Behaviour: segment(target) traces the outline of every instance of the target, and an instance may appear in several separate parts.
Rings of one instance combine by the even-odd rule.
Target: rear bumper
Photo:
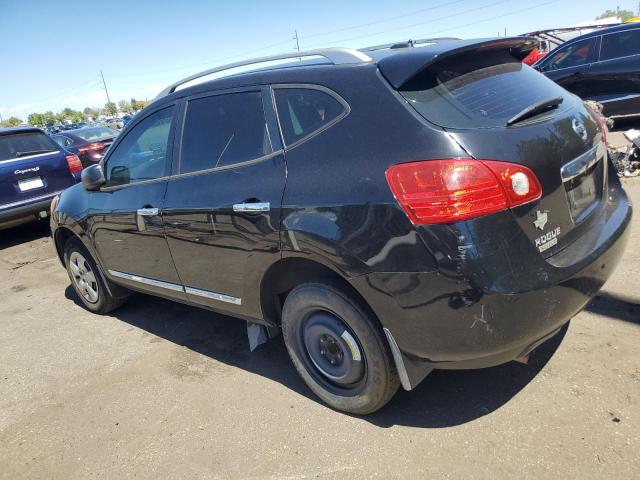
[[[484,256],[480,247],[457,257],[458,268],[422,273],[373,273],[352,279],[353,286],[364,296],[395,340],[401,352],[413,387],[433,368],[454,369],[482,368],[504,363],[526,354],[557,331],[584,307],[610,277],[623,254],[629,232],[628,225],[631,218],[631,206],[619,183],[615,182],[609,193],[609,198],[596,225],[572,247],[567,248],[545,261],[527,240],[521,244],[517,238],[509,237],[510,248],[502,248]],[[510,256],[500,262],[496,256]],[[471,260],[471,253],[479,257]]]
[[[39,212],[44,211],[48,212],[52,198],[61,192],[55,192],[25,200],[8,204],[0,205],[0,228],[9,226],[15,224],[21,223],[22,220],[26,221],[36,216]]]

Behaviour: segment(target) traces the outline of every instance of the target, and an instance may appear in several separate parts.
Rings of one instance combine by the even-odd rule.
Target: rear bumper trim
[[[33,204],[31,203],[36,203],[40,201],[48,200],[61,193],[63,191],[57,191],[52,193],[48,193],[44,195],[23,200],[6,204],[0,205],[0,213],[4,213],[3,210]]]

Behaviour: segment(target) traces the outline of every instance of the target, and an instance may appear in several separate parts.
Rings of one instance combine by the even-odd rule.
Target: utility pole
[[[296,42],[296,47],[299,54],[300,51],[299,39],[298,36],[297,29],[294,30],[295,34],[294,39]],[[301,59],[299,56],[299,61],[301,61]]]
[[[111,103],[108,91],[104,77],[102,70],[100,70],[100,72],[102,80],[106,94],[108,102],[109,103]]]
[[[504,37],[507,37],[507,29],[505,26],[504,31]]]

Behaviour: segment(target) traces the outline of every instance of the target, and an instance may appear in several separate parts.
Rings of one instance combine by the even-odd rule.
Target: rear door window
[[[193,99],[188,102],[186,116],[183,129],[180,173],[187,173],[232,165],[256,159],[270,153],[272,148],[263,108],[261,93],[256,91],[225,94]]]
[[[595,37],[578,41],[551,53],[541,67],[541,71],[558,70],[556,69],[576,67],[587,64],[594,60],[597,56],[595,51],[597,42]]]
[[[90,141],[99,140],[104,138],[115,137],[119,134],[119,132],[107,127],[96,127],[79,130],[73,133],[85,141]]]
[[[25,132],[5,135],[0,135],[0,162],[29,156],[51,152],[60,150],[59,148],[48,136],[41,132]]]
[[[525,64],[516,61],[508,55],[495,57],[489,54],[460,57],[437,63],[410,81],[400,92],[412,107],[428,120],[436,125],[453,128],[474,128],[505,127],[508,120],[524,109],[538,102],[561,96],[564,100],[560,107],[561,111],[571,103],[571,96],[561,87]]]
[[[275,87],[275,97],[279,120],[285,144],[289,146],[329,126],[347,113],[347,106],[329,93],[321,90],[309,88],[291,88]]]
[[[600,53],[600,61],[636,55],[640,54],[640,27],[639,29],[626,31],[603,35]]]

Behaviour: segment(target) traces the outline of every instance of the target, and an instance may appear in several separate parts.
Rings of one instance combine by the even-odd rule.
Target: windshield
[[[118,132],[112,129],[105,127],[94,127],[80,130],[72,133],[75,135],[86,141],[91,141],[114,137],[118,135]]]
[[[51,139],[41,132],[25,132],[6,135],[0,135],[0,161],[5,161],[33,154],[43,153],[53,151],[58,151],[58,147]]]
[[[454,128],[481,128],[505,126],[508,120],[526,108],[549,98],[562,97],[565,101],[562,106],[566,108],[572,104],[569,100],[570,96],[565,90],[530,67],[509,57],[495,57],[487,54],[477,55],[464,58],[457,57],[449,61],[441,62],[423,72],[400,92],[413,108],[429,121],[440,126]]]

